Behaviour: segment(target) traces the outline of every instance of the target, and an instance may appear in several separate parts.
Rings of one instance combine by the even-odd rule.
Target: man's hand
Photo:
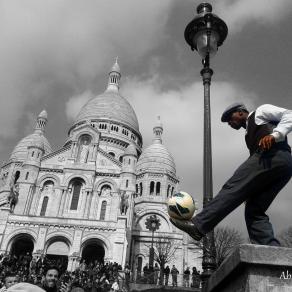
[[[60,288],[59,289],[60,292],[69,292],[70,290],[70,285],[67,283],[62,283]]]
[[[276,143],[275,139],[273,135],[268,135],[264,137],[260,140],[259,145],[260,148],[265,151],[270,149],[272,146],[272,145]]]

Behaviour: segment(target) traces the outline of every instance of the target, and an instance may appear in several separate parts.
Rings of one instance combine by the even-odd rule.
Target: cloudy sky
[[[145,147],[151,143],[152,131],[157,115],[161,116],[164,127],[163,141],[175,158],[178,175],[181,181],[180,188],[190,193],[202,204],[203,91],[200,73],[201,63],[199,56],[188,47],[184,39],[184,28],[195,15],[199,0],[146,0],[94,0],[7,0],[0,3],[0,160],[7,160],[15,144],[23,137],[32,132],[36,115],[45,108],[49,113],[46,135],[54,149],[61,147],[66,139],[67,132],[79,110],[91,95],[102,93],[106,85],[108,72],[117,55],[122,72],[121,94],[129,100],[137,114]],[[226,21],[229,29],[228,37],[210,64],[214,71],[211,92],[214,196],[221,186],[248,154],[244,144],[244,131],[235,131],[220,122],[220,116],[225,107],[232,102],[241,100],[251,109],[266,102],[292,109],[292,60],[291,56],[292,42],[292,4],[291,0],[222,0],[209,2],[213,5],[213,12]],[[270,208],[269,213],[277,233],[291,224],[292,186],[290,182]],[[246,235],[242,207],[225,218],[222,224],[238,228]]]

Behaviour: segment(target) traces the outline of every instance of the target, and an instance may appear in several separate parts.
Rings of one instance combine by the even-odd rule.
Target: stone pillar
[[[92,201],[93,193],[92,191],[88,191],[87,194],[87,202],[84,212],[84,216],[82,217],[88,219],[89,217],[90,209]]]
[[[34,252],[37,252],[38,250],[43,251],[45,247],[45,241],[47,232],[47,228],[45,227],[41,227],[39,230],[39,231],[36,243],[34,247]]]
[[[7,221],[10,214],[10,208],[7,206],[1,206],[0,211],[0,241],[1,245],[3,245],[3,239],[5,232]],[[6,247],[2,246],[1,246],[0,252],[4,252],[5,251],[4,248]]]
[[[67,270],[73,272],[71,271],[75,271],[78,266],[79,268],[80,257],[76,254],[75,253],[73,254],[72,255],[68,257],[68,261]]]
[[[89,211],[89,219],[96,219],[97,217],[97,209],[99,197],[98,191],[93,191],[93,193],[91,201],[91,205],[88,207],[90,208]]]
[[[248,244],[238,245],[236,249],[209,278],[206,284],[205,292],[214,292],[218,291],[223,292],[278,292],[288,292],[292,291],[292,249],[290,248]]]
[[[28,215],[29,214],[33,199],[34,192],[36,192],[37,188],[33,187],[35,186],[30,186],[29,191],[27,198],[25,207],[24,211],[24,215]]]
[[[65,189],[61,189],[61,198],[59,207],[57,215],[59,217],[63,216],[62,215],[64,210],[64,206],[66,197],[66,191]]]
[[[97,152],[98,148],[98,144],[93,144],[93,145],[92,160],[96,161]]]
[[[36,187],[36,189],[34,197],[32,200],[32,208],[30,208],[29,213],[31,215],[36,215],[36,214],[38,207],[39,199],[40,201],[41,191],[40,186]]]

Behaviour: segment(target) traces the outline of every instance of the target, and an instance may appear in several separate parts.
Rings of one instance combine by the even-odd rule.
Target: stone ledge
[[[208,281],[206,287],[206,292],[245,291],[243,292],[250,291],[254,292],[259,291],[292,291],[292,279],[280,279],[281,275],[289,276],[292,272],[292,249],[290,248],[277,247],[258,245],[244,244],[238,247],[222,264],[212,275]]]

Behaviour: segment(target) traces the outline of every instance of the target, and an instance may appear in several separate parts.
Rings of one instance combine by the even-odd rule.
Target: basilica
[[[116,262],[123,266],[128,263],[133,271],[140,271],[149,260],[149,249],[152,245],[157,251],[159,243],[169,243],[167,265],[176,265],[181,274],[186,267],[196,267],[201,270],[201,250],[187,235],[174,227],[168,219],[166,200],[180,189],[174,159],[163,143],[163,126],[159,119],[153,122],[153,142],[144,148],[137,117],[131,105],[120,93],[121,72],[117,60],[109,72],[106,90],[101,94],[94,96],[81,108],[74,122],[70,128],[64,144],[53,150],[45,135],[46,124],[49,120],[47,112],[43,110],[36,119],[35,127],[30,134],[19,141],[12,151],[8,160],[2,164],[0,176],[1,181],[0,196],[0,252],[8,252],[17,255],[28,253],[37,258],[43,256],[65,258],[68,271],[74,271],[82,260],[87,261],[95,260]],[[151,230],[151,224],[155,224],[155,228]],[[151,223],[151,218],[156,220]]]

